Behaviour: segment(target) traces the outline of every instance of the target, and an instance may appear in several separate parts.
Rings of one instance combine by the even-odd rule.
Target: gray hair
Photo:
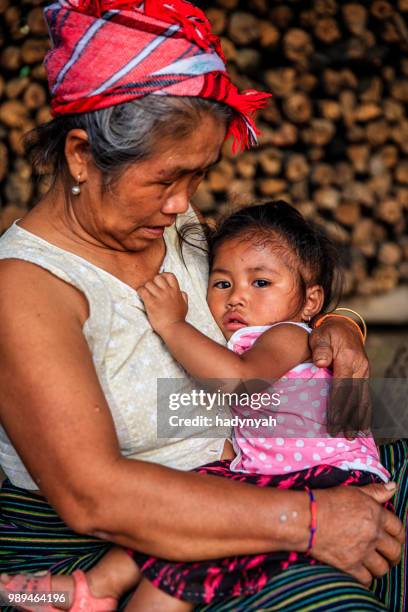
[[[228,125],[233,117],[233,110],[225,104],[211,100],[195,97],[162,96],[151,94],[145,97],[107,108],[79,114],[61,115],[49,122],[34,129],[26,138],[26,151],[33,163],[35,170],[40,173],[51,173],[54,179],[59,176],[66,182],[68,177],[65,155],[65,140],[69,131],[77,128],[85,130],[88,134],[89,148],[95,165],[101,170],[105,187],[120,176],[123,171],[131,164],[149,159],[154,154],[157,143],[163,139],[181,140],[193,132],[196,125],[204,114],[211,114],[216,120]]]

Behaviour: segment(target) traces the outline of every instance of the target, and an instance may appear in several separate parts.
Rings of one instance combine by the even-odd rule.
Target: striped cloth
[[[44,9],[53,47],[44,58],[51,96],[51,105],[54,115],[91,111],[119,104],[151,94],[179,96],[196,96],[223,102],[235,111],[227,136],[233,136],[235,150],[239,142],[243,149],[256,143],[258,133],[251,114],[265,104],[270,95],[249,89],[240,94],[229,78],[219,38],[212,33],[210,23],[202,11],[184,0],[58,0]]]
[[[401,563],[383,578],[375,581],[369,591],[349,576],[335,569],[322,565],[311,566],[302,564],[291,567],[272,579],[262,591],[251,596],[232,600],[226,603],[197,608],[200,612],[249,612],[262,611],[305,612],[311,610],[353,611],[368,610],[389,610],[393,612],[404,612],[407,588],[407,551],[405,547]],[[101,540],[76,534],[67,527],[44,499],[22,489],[18,489],[6,481],[0,491],[0,572],[14,572],[48,570],[55,574],[69,574],[77,568],[86,570],[95,565],[111,546]],[[407,527],[408,496],[408,440],[403,440],[391,444],[380,446],[381,461],[398,484],[398,491],[393,501],[398,515]],[[12,612],[12,607],[3,607],[2,612]]]

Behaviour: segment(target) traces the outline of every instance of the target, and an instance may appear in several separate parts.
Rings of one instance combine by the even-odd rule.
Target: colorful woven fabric
[[[408,574],[407,569],[407,546],[406,542],[401,562],[386,575],[372,584],[370,592],[351,577],[336,569],[322,565],[294,565],[272,578],[262,591],[249,596],[231,599],[223,603],[216,603],[196,608],[197,612],[254,612],[259,611],[304,612],[312,610],[348,611],[365,610],[389,610],[393,612],[403,612],[407,609],[406,602]],[[75,534],[54,511],[45,499],[5,481],[0,489],[0,572],[18,573],[48,570],[55,574],[70,574],[76,569],[88,570],[97,563],[110,547],[109,543],[84,535]],[[397,514],[407,527],[408,505],[408,440],[403,440],[380,446],[381,460],[399,487],[393,501]],[[4,605],[1,612],[11,612],[14,608]],[[238,479],[243,475],[237,474],[233,478]]]
[[[302,553],[282,551],[261,554],[232,556],[220,559],[192,562],[173,562],[134,552],[134,558],[144,576],[156,587],[174,597],[196,604],[220,603],[234,597],[248,596],[262,591],[267,584],[283,571],[296,564],[317,564],[314,559]],[[198,473],[220,477],[261,487],[269,487],[298,490],[313,489],[323,489],[335,486],[361,486],[382,481],[373,474],[356,470],[348,472],[329,465],[321,465],[287,475],[265,475],[252,473],[234,472],[230,470],[231,460],[221,460],[196,469]]]
[[[258,133],[251,114],[265,104],[270,95],[250,89],[240,93],[232,83],[226,70],[224,57],[218,37],[212,34],[209,22],[202,11],[185,0],[83,0],[59,0],[44,9],[53,47],[47,54],[45,62],[52,99],[51,104],[54,115],[83,112],[109,107],[151,94],[182,96],[194,96],[211,99],[228,104],[235,112],[227,136],[234,136],[234,148],[250,146],[256,143]]]

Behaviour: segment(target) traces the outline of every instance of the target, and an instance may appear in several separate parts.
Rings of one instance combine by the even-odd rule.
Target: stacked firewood
[[[240,89],[256,88],[273,93],[273,99],[259,115],[260,147],[233,157],[229,144],[224,147],[224,158],[217,167],[210,170],[194,200],[208,217],[212,217],[261,198],[273,199],[282,198],[296,205],[305,215],[323,223],[331,235],[351,250],[351,267],[347,277],[348,290],[366,294],[386,291],[408,280],[408,116],[408,0],[385,1],[293,0],[284,2],[264,0],[219,0],[214,2],[196,1],[205,10],[222,42],[231,75]],[[0,168],[3,230],[22,208],[30,206],[45,186],[34,181],[22,150],[21,137],[25,131],[48,119],[47,92],[41,60],[48,46],[41,8],[44,3],[37,0],[24,0],[18,5],[10,0],[0,0],[0,34],[4,43],[0,61],[3,78],[0,83]]]
[[[234,158],[226,146],[226,156],[219,166],[210,172],[199,191],[196,201],[211,214],[214,209],[228,211],[233,206],[263,198],[282,198],[294,204],[306,215],[324,224],[329,232],[346,246],[352,246],[351,271],[348,275],[348,289],[364,294],[386,291],[408,280],[408,115],[408,1],[388,2],[382,0],[345,2],[322,0],[282,2],[218,0],[216,8],[211,2],[201,3],[220,37],[236,84],[243,89],[257,87],[274,94],[273,100],[259,116],[258,124],[261,129],[260,147]]]
[[[46,78],[42,62],[49,45],[47,37],[47,29],[42,12],[42,3],[35,0],[15,2],[8,0],[0,0],[0,179],[1,183],[0,202],[2,208],[0,220],[0,231],[6,229],[14,219],[21,217],[39,196],[44,184],[32,175],[31,167],[24,157],[23,137],[26,132],[50,119]]]

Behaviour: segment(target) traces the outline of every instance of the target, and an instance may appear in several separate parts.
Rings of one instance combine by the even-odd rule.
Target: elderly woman
[[[307,493],[272,490],[192,473],[187,470],[232,454],[229,444],[205,427],[200,438],[156,439],[156,379],[186,376],[149,326],[137,289],[160,271],[172,271],[189,297],[189,320],[213,339],[224,342],[206,306],[206,258],[192,247],[180,254],[176,226],[193,217],[189,202],[207,169],[217,162],[227,134],[244,144],[253,144],[256,132],[249,114],[266,96],[256,92],[238,93],[226,74],[221,49],[203,14],[185,2],[123,0],[95,2],[61,0],[45,10],[54,45],[46,61],[55,119],[37,132],[30,148],[37,166],[52,166],[56,182],[42,200],[3,236],[0,243],[0,317],[2,324],[0,355],[1,463],[7,476],[0,497],[1,572],[49,570],[55,575],[92,567],[115,544],[174,560],[201,560],[231,555],[284,550],[305,551],[309,544],[311,516]],[[216,610],[319,609],[400,609],[403,570],[398,563],[404,538],[401,521],[381,505],[395,492],[390,484],[360,488],[340,487],[317,492],[317,534],[312,554],[321,564],[293,566],[269,582],[260,593],[216,606]],[[352,323],[329,318],[310,338],[316,364],[327,365],[333,360],[338,375],[362,377],[366,374],[366,358]],[[401,444],[391,455],[400,462],[386,465],[397,481],[406,463],[406,447]],[[364,586],[385,575],[376,585],[381,601]],[[406,500],[401,493],[397,512],[406,513]]]

